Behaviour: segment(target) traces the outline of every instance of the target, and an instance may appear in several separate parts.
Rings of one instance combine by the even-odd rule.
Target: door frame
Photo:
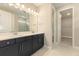
[[[54,44],[53,42],[54,46],[57,45],[57,11],[55,7],[53,5],[52,9],[54,12],[53,18],[54,16],[53,21],[54,25],[53,23],[54,26],[53,29],[54,27],[53,32],[54,30],[53,34]]]
[[[66,8],[62,8],[58,10],[57,14],[58,13],[58,17],[57,18],[59,18],[60,14],[59,14],[61,11],[67,10],[67,9],[71,9],[72,8],[72,12],[73,14],[72,14],[72,46],[74,48],[74,7],[66,7]],[[57,27],[57,32],[59,32],[57,34],[58,39],[57,39],[59,44],[61,40],[59,37],[61,37],[61,35],[60,36],[58,34],[61,33],[61,31],[58,31],[59,29],[58,28],[61,28],[61,26],[58,26],[59,25],[59,21],[61,22],[61,20],[60,20],[57,22],[57,25],[58,27]],[[58,19],[57,19],[58,20]],[[61,24],[61,23],[60,23]],[[60,30],[61,30],[61,29]]]
[[[53,7],[54,13],[54,19],[53,17],[54,21],[54,33],[53,31],[54,35],[53,38],[54,36],[54,46],[56,43],[56,34],[57,36],[56,31],[56,26],[57,28],[56,24],[57,26],[56,22],[57,24],[56,19],[56,12],[57,14],[55,7]]]

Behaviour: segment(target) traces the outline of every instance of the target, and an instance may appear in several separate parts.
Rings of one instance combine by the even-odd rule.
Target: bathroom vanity
[[[44,33],[39,33],[37,34],[33,34],[21,36],[19,35],[20,36],[11,37],[11,36],[5,39],[1,40],[1,37],[0,40],[0,56],[29,56],[36,52],[37,51],[44,46]]]
[[[37,51],[41,48],[43,47],[44,43],[44,33],[36,33],[39,32],[38,29],[38,21],[37,17],[38,17],[37,13],[38,13],[37,11],[38,9],[36,7],[37,6],[32,6],[32,4],[27,4],[29,5],[23,4],[18,4],[21,6],[25,6],[24,9],[23,7],[21,11],[21,7],[19,7],[17,3],[13,4],[13,6],[12,6],[8,3],[4,4],[0,4],[1,7],[0,8],[0,56],[27,56],[31,55]],[[32,11],[34,12],[30,12],[29,9],[34,10]],[[18,6],[18,10],[16,7],[14,6]],[[4,8],[1,8],[2,6]],[[36,9],[34,9],[33,9],[35,7]],[[27,9],[28,11],[25,10]]]

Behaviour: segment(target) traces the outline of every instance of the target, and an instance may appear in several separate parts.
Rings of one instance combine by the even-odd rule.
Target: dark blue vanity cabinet
[[[31,55],[35,52],[39,50],[39,49],[43,47],[44,43],[44,34],[35,34],[37,35],[26,36],[12,39],[0,41],[0,56],[30,56]]]
[[[28,56],[32,54],[33,53],[32,50],[33,50],[32,45],[33,45],[32,42],[33,42],[32,37],[25,37],[24,41],[21,43],[21,55],[24,56]]]
[[[35,52],[41,48],[43,47],[44,43],[44,34],[41,34],[32,36],[33,38],[33,52]]]
[[[38,35],[39,43],[39,49],[43,47],[44,43],[44,34],[40,34]]]
[[[0,41],[0,56],[17,56],[19,51],[19,49],[18,44],[14,44],[16,43],[15,40],[16,39],[10,39],[12,40],[8,40]]]
[[[33,52],[36,52],[39,48],[39,40],[38,35],[34,35],[32,36],[33,40]]]

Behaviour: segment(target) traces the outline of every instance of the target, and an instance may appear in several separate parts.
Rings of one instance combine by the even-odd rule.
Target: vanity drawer
[[[0,48],[7,46],[12,45],[16,43],[14,39],[10,39],[12,40],[8,40],[0,41]]]

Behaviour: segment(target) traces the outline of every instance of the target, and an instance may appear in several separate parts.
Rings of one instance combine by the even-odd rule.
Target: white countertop
[[[20,33],[16,35],[12,34],[13,35],[7,35],[3,34],[5,35],[0,35],[0,41],[5,40],[16,38],[25,36],[29,36],[38,34],[42,34],[42,32],[38,33]]]

